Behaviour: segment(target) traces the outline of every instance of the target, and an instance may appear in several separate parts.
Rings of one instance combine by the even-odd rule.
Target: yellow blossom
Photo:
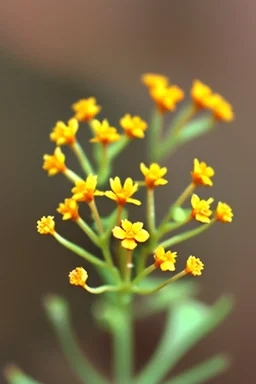
[[[165,167],[161,168],[158,164],[154,163],[151,164],[149,168],[144,165],[146,164],[142,163],[140,165],[140,169],[143,174],[145,177],[145,183],[147,187],[147,188],[151,189],[157,186],[164,185],[168,183],[168,181],[162,177],[167,173],[167,168]]]
[[[66,144],[71,145],[76,141],[76,133],[78,129],[78,121],[73,118],[69,120],[67,125],[63,122],[62,121],[58,121],[53,129],[53,131],[50,135],[50,139],[55,142],[58,146]]]
[[[77,267],[69,273],[69,281],[71,285],[79,286],[83,288],[85,288],[86,282],[88,278],[88,274],[86,270],[85,269],[81,267]]]
[[[175,252],[167,251],[166,253],[164,247],[160,246],[155,250],[154,258],[155,260],[155,267],[158,268],[159,266],[162,271],[168,271],[166,270],[173,271],[175,270],[175,266],[177,254],[177,252]]]
[[[43,157],[44,161],[43,165],[43,169],[48,171],[48,176],[52,176],[58,173],[65,172],[66,168],[65,163],[65,156],[61,150],[60,147],[56,147],[56,148],[53,155],[51,155],[45,154]]]
[[[175,85],[171,85],[173,86],[167,87],[160,86],[150,89],[150,94],[152,98],[155,102],[159,111],[162,113],[169,111],[174,111],[176,108],[176,104],[184,99],[184,93],[181,88]]]
[[[196,256],[191,256],[187,259],[185,271],[187,274],[191,274],[194,276],[198,276],[202,275],[202,270],[204,269],[204,265],[200,259],[195,257]]]
[[[95,120],[92,121],[92,127],[95,133],[95,137],[90,140],[90,142],[96,143],[98,142],[105,146],[110,143],[118,141],[120,138],[120,136],[117,131],[115,127],[113,127],[109,126],[109,124],[108,120],[104,119],[102,122]]]
[[[72,198],[68,198],[64,200],[64,203],[60,203],[58,208],[57,211],[63,215],[63,220],[68,220],[70,219],[75,221],[79,218],[78,209],[78,205],[76,201]]]
[[[44,216],[39,220],[37,222],[37,231],[41,234],[49,234],[53,235],[55,231],[55,225],[54,216]]]
[[[215,118],[220,121],[230,122],[235,119],[234,118],[234,112],[233,112],[231,104],[226,101],[221,95],[217,94],[213,94],[212,96],[207,99],[207,103],[206,104],[207,108],[211,110],[212,111]]]
[[[191,216],[197,220],[203,223],[207,223],[211,222],[209,217],[211,216],[212,212],[210,209],[210,204],[215,200],[212,198],[207,199],[209,200],[200,200],[200,198],[195,194],[193,194],[191,199],[192,211]]]
[[[232,208],[227,204],[222,202],[218,202],[217,208],[216,211],[216,220],[220,221],[223,223],[233,222],[232,221],[233,215]]]
[[[207,108],[207,103],[210,96],[212,96],[212,91],[210,87],[204,84],[200,81],[198,80],[194,80],[191,91],[191,96],[194,103],[197,108],[202,109]]]
[[[102,108],[100,106],[95,103],[97,103],[95,97],[91,97],[86,99],[82,99],[73,104],[72,107],[75,113],[75,118],[79,121],[89,121],[95,117],[99,112]]]
[[[146,85],[149,88],[154,88],[159,86],[163,86],[164,87],[168,86],[169,81],[167,77],[159,74],[151,73],[145,73],[147,74],[143,74],[141,78],[142,83]]]
[[[130,114],[126,114],[120,121],[121,126],[124,130],[127,136],[131,138],[144,138],[144,132],[147,128],[147,123],[138,116],[136,116],[132,117]]]
[[[213,169],[214,168],[209,167],[205,162],[199,162],[198,159],[194,159],[194,168],[192,172],[191,171],[192,178],[194,185],[198,185],[211,186],[213,185],[211,178],[215,173]]]
[[[138,222],[132,223],[126,219],[121,221],[121,226],[115,226],[112,231],[114,237],[118,239],[122,240],[121,244],[123,248],[130,250],[131,250],[135,249],[140,242],[145,242],[149,237],[149,233],[145,230],[141,228],[143,228],[143,224],[142,222]]]
[[[105,194],[104,193],[97,190],[96,189],[98,176],[90,174],[88,176],[85,181],[81,180],[80,180],[75,183],[75,187],[72,190],[73,195],[72,198],[77,201],[86,202],[90,203],[93,199],[94,201],[94,196],[102,196]]]
[[[119,177],[115,177],[110,179],[110,184],[112,191],[109,191],[111,190],[105,192],[105,196],[106,196],[111,199],[116,201],[117,204],[121,206],[125,205],[127,203],[132,203],[136,205],[141,205],[141,203],[139,200],[131,198],[131,197],[138,189],[138,184],[133,182],[132,178],[127,178],[122,186],[121,182]]]

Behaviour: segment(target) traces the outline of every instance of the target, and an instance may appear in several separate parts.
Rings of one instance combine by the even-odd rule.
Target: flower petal
[[[140,231],[143,227],[143,223],[141,222],[136,222],[132,224],[132,230],[134,233],[135,234]]]
[[[141,202],[139,200],[131,198],[128,198],[127,201],[129,203],[136,204],[134,205],[140,206],[141,204]]]
[[[132,228],[132,224],[129,220],[125,219],[126,220],[122,220],[121,223],[122,228],[126,231],[130,231]]]
[[[126,233],[121,227],[117,226],[115,226],[112,231],[114,237],[116,237],[118,239],[125,239],[126,235]]]
[[[134,239],[124,239],[121,243],[122,247],[126,249],[131,250],[135,249],[137,246],[137,244]]]
[[[134,236],[134,237],[136,241],[140,242],[144,242],[147,241],[150,235],[149,234],[146,230],[142,229]]]
[[[103,194],[105,194],[105,196],[111,199],[116,201],[117,199],[116,194],[112,191],[107,191]]]
[[[140,165],[140,169],[142,173],[144,176],[149,172],[149,168],[146,167],[144,163],[141,163]]]

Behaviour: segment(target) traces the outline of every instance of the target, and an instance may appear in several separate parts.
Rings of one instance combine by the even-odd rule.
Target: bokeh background
[[[224,292],[232,292],[236,298],[236,307],[232,316],[212,335],[189,354],[181,367],[188,367],[197,361],[218,351],[228,351],[235,361],[232,368],[225,376],[215,379],[215,383],[252,383],[256,382],[255,361],[255,218],[255,72],[256,4],[250,0],[181,1],[125,0],[61,0],[10,0],[1,2],[0,26],[1,38],[0,77],[1,161],[1,236],[0,299],[1,305],[0,328],[0,366],[14,360],[33,376],[45,383],[77,383],[66,364],[42,309],[41,300],[46,293],[53,292],[65,296],[71,303],[76,329],[83,347],[104,372],[108,370],[105,356],[109,354],[109,339],[99,332],[88,316],[91,303],[90,296],[68,286],[67,273],[80,262],[78,258],[62,248],[50,238],[45,238],[36,234],[35,223],[40,216],[54,213],[58,202],[69,194],[70,184],[60,176],[49,179],[41,168],[43,152],[50,153],[54,147],[47,137],[57,119],[65,120],[71,116],[70,104],[81,97],[95,96],[103,108],[101,117],[108,117],[111,123],[117,124],[120,117],[127,112],[139,114],[147,120],[152,104],[139,80],[141,73],[152,71],[165,73],[188,92],[193,78],[198,78],[210,85],[233,104],[236,115],[235,123],[222,125],[213,133],[189,144],[167,161],[170,182],[159,200],[159,216],[165,211],[168,203],[187,185],[193,157],[203,159],[216,168],[215,187],[209,191],[217,198],[229,202],[235,213],[233,225],[217,225],[202,236],[177,247],[180,254],[194,253],[205,260],[206,269],[201,281],[202,287],[201,298],[210,304]],[[147,350],[153,347],[162,326],[162,318],[139,327],[140,363],[146,358]],[[115,171],[126,176],[144,157],[144,143],[121,159]],[[62,232],[79,241],[85,241],[72,225],[62,224],[59,216],[58,223]],[[85,128],[79,132],[82,143],[88,148],[88,133]],[[68,163],[76,166],[75,161],[68,155]]]

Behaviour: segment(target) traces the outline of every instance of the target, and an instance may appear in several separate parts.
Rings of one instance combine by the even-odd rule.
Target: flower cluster
[[[43,168],[47,171],[49,176],[62,173],[72,182],[71,195],[58,205],[57,212],[61,214],[63,220],[70,220],[79,226],[96,247],[100,248],[102,254],[101,258],[76,245],[56,232],[54,216],[42,217],[37,223],[38,233],[52,235],[57,241],[98,268],[104,268],[111,276],[110,281],[116,281],[116,285],[106,285],[95,288],[89,287],[87,283],[88,273],[81,267],[76,268],[68,274],[71,285],[79,286],[92,293],[124,291],[136,293],[142,292],[137,282],[157,269],[166,272],[175,272],[177,252],[167,248],[207,230],[214,222],[231,223],[233,218],[232,208],[226,203],[218,202],[216,208],[212,207],[215,200],[211,197],[205,200],[199,197],[195,190],[200,188],[213,186],[214,168],[195,158],[192,166],[190,182],[174,203],[166,209],[165,215],[157,226],[155,218],[155,195],[160,187],[168,188],[167,169],[154,160],[140,164],[141,178],[135,181],[132,177],[111,177],[112,163],[124,147],[136,139],[141,139],[151,132],[151,126],[138,115],[126,114],[119,120],[123,133],[118,132],[117,128],[110,125],[107,119],[99,120],[94,119],[101,109],[94,97],[75,102],[72,107],[75,114],[67,123],[58,120],[49,137],[57,146],[52,155],[44,155]],[[203,109],[210,110],[216,120],[231,121],[234,117],[231,105],[199,80],[195,80],[191,89],[192,107],[182,124],[174,129],[173,137],[176,141],[190,118]],[[171,85],[169,79],[162,75],[149,73],[142,76],[142,82],[147,86],[156,106],[158,117],[166,112],[175,110],[177,105],[185,96],[183,91],[176,85]],[[93,134],[90,142],[96,144],[93,148],[96,161],[93,165],[77,141],[78,123],[88,123]],[[154,291],[186,275],[200,276],[204,268],[202,261],[194,256],[189,256],[182,271],[172,277]],[[147,218],[145,226],[142,221],[131,221],[125,206],[130,203],[139,206],[144,202],[138,193],[139,199],[135,198],[137,193],[145,191]],[[80,176],[66,166],[64,154],[59,147],[63,145],[69,146],[76,156],[86,175]],[[104,219],[100,214],[95,197],[116,202],[116,207]],[[79,203],[85,203],[91,213],[94,225],[81,217],[79,211]],[[172,236],[172,231],[188,226],[192,219],[203,224],[180,233],[179,236]],[[177,208],[184,213],[182,217],[177,219]],[[161,138],[161,125],[156,128]],[[157,148],[159,141],[150,143]],[[191,203],[190,207],[185,207],[188,199]],[[150,267],[146,267],[149,257],[151,261]],[[110,188],[104,187],[109,179]]]

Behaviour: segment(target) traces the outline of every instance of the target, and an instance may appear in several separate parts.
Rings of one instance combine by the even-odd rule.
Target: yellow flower
[[[93,200],[95,195],[102,196],[104,195],[104,193],[97,190],[96,189],[98,176],[90,174],[86,179],[85,181],[80,180],[76,182],[75,186],[72,190],[73,195],[72,197],[75,201],[88,202],[88,203],[92,201]]]
[[[191,274],[194,276],[198,276],[202,275],[202,270],[204,269],[204,265],[200,259],[195,257],[196,256],[191,256],[187,259],[185,271],[187,274]]]
[[[194,185],[198,185],[211,186],[213,185],[211,178],[215,173],[213,169],[214,168],[209,167],[205,162],[199,162],[198,159],[194,159],[194,168],[192,172],[191,171],[192,178]]]
[[[99,142],[104,146],[110,143],[118,141],[120,139],[120,135],[118,134],[116,129],[115,127],[111,127],[106,119],[105,118],[102,122],[95,120],[92,121],[92,127],[95,133],[95,137],[90,140],[92,143]]]
[[[77,267],[69,273],[69,281],[71,285],[79,286],[83,288],[85,288],[86,282],[88,278],[88,274],[86,270],[85,269],[81,267]]]
[[[232,221],[232,217],[234,216],[232,210],[232,208],[227,204],[222,202],[218,202],[217,208],[216,211],[216,220],[220,221],[223,223],[233,222]]]
[[[55,227],[54,216],[44,216],[39,220],[37,222],[37,231],[41,234],[49,234],[53,235],[55,231]]]
[[[43,169],[48,171],[48,176],[52,176],[58,173],[65,172],[66,168],[65,163],[65,156],[61,150],[60,147],[56,147],[56,148],[53,155],[51,155],[45,154],[43,157],[44,161],[43,165]]]
[[[58,121],[53,129],[53,131],[50,135],[50,139],[55,142],[58,146],[66,144],[71,145],[76,141],[76,136],[75,136],[79,126],[78,125],[78,121],[73,118],[68,121],[68,125],[61,121]]]
[[[163,86],[164,87],[168,86],[169,81],[167,77],[159,74],[149,73],[145,73],[147,74],[143,74],[141,78],[142,83],[146,85],[146,86],[150,88],[154,88],[159,86]]]
[[[194,103],[197,108],[201,109],[208,108],[207,103],[210,96],[212,96],[212,92],[211,88],[204,84],[200,81],[198,80],[194,80],[191,91],[191,96]]]
[[[60,203],[58,208],[57,211],[63,215],[63,220],[68,220],[70,219],[75,221],[79,218],[78,209],[78,205],[76,201],[72,198],[68,198],[64,200],[64,203]]]
[[[139,200],[131,198],[131,197],[138,189],[138,184],[133,182],[132,178],[127,178],[122,186],[121,182],[119,177],[115,177],[110,179],[110,184],[112,191],[106,191],[104,195],[111,199],[116,201],[117,204],[121,206],[125,205],[127,203],[132,203],[136,205],[141,205],[141,203]]]
[[[75,118],[79,121],[89,121],[95,117],[99,112],[102,108],[100,106],[96,104],[96,99],[93,97],[91,97],[86,99],[82,99],[73,104],[72,107],[75,113]]]
[[[233,112],[231,104],[226,101],[221,95],[217,94],[213,94],[212,97],[208,98],[207,101],[207,108],[211,110],[216,120],[230,122],[235,119],[234,118],[234,112]]]
[[[161,168],[158,164],[154,163],[151,164],[149,168],[144,165],[146,164],[142,163],[140,165],[140,169],[143,174],[145,177],[145,183],[148,188],[151,189],[157,186],[164,185],[168,183],[168,181],[162,177],[167,173],[167,168],[165,167]]]
[[[173,271],[175,270],[175,266],[177,254],[177,252],[175,252],[167,251],[166,253],[164,247],[160,246],[156,249],[154,256],[155,262],[155,266],[156,268],[160,267],[162,271],[168,271],[166,270]]]
[[[200,200],[200,198],[195,194],[193,194],[191,199],[192,211],[191,216],[197,220],[203,223],[207,223],[211,222],[209,217],[211,216],[212,212],[210,209],[210,204],[215,200],[212,198],[207,199],[209,200]]]
[[[184,99],[184,93],[181,88],[175,85],[171,85],[173,86],[167,87],[160,86],[153,88],[150,89],[150,94],[152,98],[155,102],[159,111],[162,113],[169,111],[174,111],[176,108],[176,104]]]
[[[135,249],[140,242],[145,242],[149,237],[149,233],[145,230],[141,228],[143,228],[143,224],[142,222],[138,222],[132,223],[126,219],[121,221],[121,226],[115,226],[112,231],[114,237],[118,239],[122,240],[121,244],[123,248],[130,250],[131,250]]]
[[[127,136],[131,138],[144,138],[144,132],[147,128],[148,127],[147,123],[138,116],[134,116],[133,118],[130,114],[126,114],[120,121],[121,126],[124,130]]]

